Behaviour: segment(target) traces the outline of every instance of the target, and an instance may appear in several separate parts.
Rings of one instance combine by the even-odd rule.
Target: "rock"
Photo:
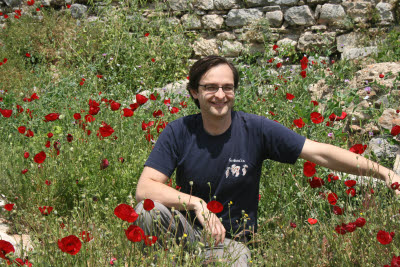
[[[21,5],[23,1],[21,0],[3,0],[3,1],[7,6],[12,7],[20,6]]]
[[[305,32],[299,38],[297,47],[300,51],[304,52],[309,51],[316,51],[322,49],[326,49],[331,47],[334,46],[336,33],[334,32],[319,33]]]
[[[318,101],[323,98],[328,100],[331,99],[331,96],[330,96],[333,91],[333,87],[326,84],[325,79],[321,79],[315,84],[310,85],[308,89],[308,92],[311,94],[311,98],[314,100]]]
[[[184,95],[188,94],[188,92],[186,88],[188,83],[188,80],[184,79],[186,80],[182,80],[172,83],[166,85],[162,88],[154,88],[154,90],[158,92],[160,95],[162,99],[166,93],[167,95],[174,94],[179,94]],[[197,61],[196,59],[193,63],[196,61]]]
[[[279,46],[291,46],[296,47],[297,45],[297,41],[290,38],[286,38],[288,37],[284,38],[278,41],[277,44]]]
[[[226,40],[222,42],[222,47],[221,51],[224,56],[229,57],[238,57],[241,53],[243,50],[243,44],[237,41],[230,41]]]
[[[50,7],[50,0],[42,0],[41,3],[44,7]]]
[[[246,8],[247,7],[263,7],[267,5],[272,1],[270,0],[249,0],[245,1]]]
[[[315,26],[311,26],[311,30],[314,32],[321,32],[326,30],[327,28],[327,26],[325,25],[313,25]]]
[[[193,49],[195,53],[196,56],[203,56],[214,55],[218,55],[218,48],[217,41],[214,39],[207,39],[201,38],[193,44]]]
[[[388,90],[394,89],[393,84],[395,81],[396,77],[400,72],[400,63],[390,62],[385,63],[380,63],[368,65],[364,68],[356,72],[354,77],[349,84],[350,88],[360,88],[364,89],[365,87],[370,86],[373,91],[377,92],[379,97],[381,94],[381,87],[386,88]],[[379,78],[379,74],[385,74],[385,79]],[[398,98],[395,95],[395,90],[392,90],[392,97]],[[394,87],[398,87],[400,84],[397,80]],[[374,83],[376,83],[380,86],[375,86]]]
[[[57,7],[62,7],[66,5],[66,1],[64,0],[50,0],[50,6]]]
[[[342,6],[341,5],[327,4],[323,4],[321,8],[319,16],[318,23],[325,24],[333,24],[338,21],[343,19],[344,18],[346,14]]]
[[[87,8],[85,5],[78,4],[74,4],[70,6],[71,16],[75,19],[79,19],[85,16],[86,16]]]
[[[189,4],[189,1],[183,0],[170,0],[168,1],[167,1],[169,5],[169,8],[175,11],[184,11],[192,8],[191,4]]]
[[[354,2],[346,1],[342,3],[342,5],[346,13],[350,18],[354,20],[355,23],[366,22],[367,22],[369,18],[369,13],[371,9],[372,11],[373,5],[373,3],[368,1],[358,1]]]
[[[376,5],[376,9],[377,9],[381,19],[381,22],[384,22],[384,24],[389,24],[394,21],[394,18],[392,10],[392,5],[389,3],[388,3],[381,2]]]
[[[227,10],[232,9],[240,7],[239,6],[238,0],[214,0],[214,5],[215,9],[220,10]]]
[[[95,22],[99,20],[99,17],[95,16],[91,16],[87,18],[87,22],[88,22],[90,23]]]
[[[313,16],[312,12],[308,6],[298,6],[296,7],[292,7],[287,10],[284,15],[285,20],[291,25],[302,26],[310,26],[314,24],[315,24],[314,16]]]
[[[352,32],[350,33],[341,35],[336,37],[337,46],[337,50],[340,52],[344,52],[344,48],[351,48],[358,47],[359,45],[359,40],[361,40],[363,36],[361,33],[356,32]]]
[[[241,27],[251,23],[262,18],[263,17],[263,13],[257,9],[233,9],[229,11],[229,12],[226,19],[226,25],[230,27]]]
[[[195,0],[194,3],[194,7],[195,7],[201,10],[210,10],[214,9],[214,1],[212,0]]]
[[[278,0],[275,2],[273,3],[276,4],[284,6],[293,6],[299,3],[299,0]]]
[[[182,24],[187,30],[191,30],[200,29],[202,28],[201,20],[200,19],[197,15],[191,14],[186,14],[182,16],[181,20]]]
[[[202,17],[202,22],[204,29],[212,29],[214,30],[221,29],[223,25],[224,21],[223,17],[219,15],[206,15]]]
[[[235,40],[236,38],[235,34],[228,32],[225,32],[217,34],[216,38],[221,41],[228,40]]]
[[[243,42],[262,43],[264,42],[264,36],[262,32],[260,31],[251,29],[251,30],[244,31],[240,36],[239,34],[239,40]]]
[[[397,112],[393,109],[385,109],[378,121],[379,125],[384,128],[390,130],[391,130],[394,125],[400,125],[400,114],[396,113]]]
[[[260,9],[263,12],[270,12],[277,11],[281,11],[281,10],[280,6],[265,6]]]
[[[377,47],[375,46],[370,46],[372,47],[354,48],[344,48],[341,57],[343,59],[352,60],[350,59],[355,59],[368,56],[372,54],[376,54],[378,51]]]
[[[265,16],[268,21],[270,25],[270,26],[275,27],[280,27],[282,25],[283,19],[283,13],[280,11],[274,11],[270,12],[266,12]]]
[[[392,158],[392,159],[396,157],[396,155],[400,148],[400,146],[390,144],[387,140],[377,137],[379,138],[373,138],[370,140],[368,148],[380,159]]]
[[[245,52],[249,54],[256,54],[261,53],[262,55],[265,51],[265,47],[264,44],[255,43],[251,43],[249,44],[245,44],[244,49]]]
[[[169,25],[176,26],[180,24],[180,20],[178,18],[174,17],[169,17],[165,19],[166,21]]]

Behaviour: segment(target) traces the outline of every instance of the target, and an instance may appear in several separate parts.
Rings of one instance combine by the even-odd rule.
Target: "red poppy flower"
[[[91,114],[87,114],[86,116],[85,114],[85,121],[87,122],[91,122],[95,121],[95,119]]]
[[[167,122],[162,121],[161,120],[157,126],[157,133],[160,133],[161,129],[165,129],[165,128],[167,124]]]
[[[102,137],[107,137],[113,134],[114,133],[114,129],[109,125],[103,122],[102,128],[101,126],[99,129],[100,133]]]
[[[120,103],[114,101],[114,102],[111,103],[110,107],[112,111],[115,111],[119,109],[121,105]]]
[[[150,100],[151,100],[155,101],[157,98],[158,94],[153,94],[153,92],[150,96]]]
[[[143,36],[148,37],[149,35],[149,33],[145,33],[145,35]]]
[[[155,59],[153,58],[150,60],[153,62],[155,62]]]
[[[4,58],[3,61],[4,65],[8,60],[7,58]]]
[[[43,151],[40,152],[34,156],[34,160],[36,163],[41,164],[45,161],[46,157],[46,153]]]
[[[79,113],[75,113],[73,116],[75,120],[80,120],[81,118],[81,114]]]
[[[47,181],[46,179],[45,184],[49,186],[50,184],[51,186],[51,183],[48,179]]]
[[[28,128],[26,136],[29,137],[34,137],[34,132],[29,129]]]
[[[356,194],[356,190],[354,188],[350,188],[346,190],[346,194],[352,197],[354,197]]]
[[[24,154],[24,158],[27,158],[25,159],[29,158],[29,154],[30,156],[29,152],[25,152]]]
[[[156,236],[152,236],[148,235],[150,236],[145,236],[144,238],[144,242],[146,246],[151,246],[156,243],[157,239],[157,237]]]
[[[384,78],[386,76],[383,74],[379,74],[379,78]]]
[[[268,60],[268,63],[273,63],[275,59],[273,58],[272,58]]]
[[[307,74],[305,70],[304,70],[300,72],[300,75],[304,78],[308,77],[307,76]]]
[[[154,140],[153,135],[149,133],[145,134],[145,139],[149,142],[155,141]]]
[[[138,215],[135,211],[134,208],[129,205],[125,204],[119,204],[114,210],[114,214],[119,218],[125,221],[132,223],[136,221],[138,217]]]
[[[384,245],[386,245],[390,243],[391,243],[392,239],[392,237],[389,232],[388,232],[381,230],[377,233],[377,238],[378,242],[379,242]]]
[[[123,162],[125,161],[123,157],[120,157],[119,160],[121,163],[125,163]]]
[[[59,114],[57,113],[51,113],[45,116],[46,121],[54,121],[58,119],[59,119]]]
[[[318,124],[323,122],[324,118],[320,113],[316,112],[312,112],[310,115],[311,120],[314,124]]]
[[[345,227],[346,231],[349,232],[353,232],[355,231],[357,227],[355,223],[350,223],[352,222],[348,223]]]
[[[144,240],[145,235],[143,230],[138,226],[134,225],[130,225],[125,231],[126,237],[132,242],[140,242],[143,238]]]
[[[100,107],[94,106],[90,106],[89,111],[88,111],[90,115],[97,115],[100,110]]]
[[[41,214],[46,216],[50,214],[52,212],[53,208],[54,207],[48,206],[41,206],[43,207],[38,207],[39,211],[40,209]]]
[[[47,134],[48,138],[52,138],[53,136],[53,132],[52,134],[51,132]]]
[[[342,225],[338,225],[335,227],[335,231],[339,234],[344,235],[346,232],[346,224],[342,223]]]
[[[133,116],[134,113],[131,109],[125,108],[123,110],[124,114],[122,115],[125,117],[129,117]]]
[[[11,252],[14,253],[15,251],[14,246],[9,242],[4,240],[0,240],[0,257],[4,259],[8,260],[8,259],[5,255]]]
[[[282,67],[282,62],[281,64],[280,62],[276,64],[276,68],[278,68]]]
[[[147,123],[146,124],[144,120],[142,123],[142,130],[144,131],[148,129],[146,128],[153,126],[154,125],[154,121],[150,121]]]
[[[397,190],[400,186],[400,184],[397,182],[391,184],[391,188],[394,190]]]
[[[318,220],[313,218],[309,218],[308,221],[311,225],[313,225],[317,223],[318,221]]]
[[[355,186],[357,182],[354,180],[348,180],[344,182],[347,187],[351,187]]]
[[[150,211],[151,210],[155,207],[154,202],[150,199],[145,199],[143,205],[143,206],[146,211]]]
[[[153,113],[153,117],[163,117],[164,115],[162,111],[160,110],[155,111]]]
[[[363,227],[365,225],[366,221],[363,217],[359,217],[354,223],[355,223],[357,227]]]
[[[15,204],[13,204],[9,203],[11,204],[6,204],[4,205],[4,209],[8,210],[6,211],[11,211],[13,208]]]
[[[392,127],[391,131],[391,135],[394,136],[398,135],[400,132],[400,126],[398,125],[396,125]]]
[[[73,136],[71,134],[67,134],[67,137],[66,138],[68,142],[72,142],[73,140]]]
[[[6,118],[9,118],[12,114],[12,110],[0,109],[0,113]]]
[[[132,111],[135,111],[139,106],[139,104],[137,103],[132,103],[134,104],[130,104],[130,107]]]
[[[327,198],[329,203],[334,206],[336,205],[338,198],[337,194],[335,193],[329,193]]]
[[[301,118],[293,120],[293,123],[299,128],[301,128],[305,126],[305,124],[303,120],[301,119],[303,118]]]
[[[296,223],[290,222],[290,225],[292,228],[296,228],[297,227]]]
[[[170,104],[170,99],[165,99],[164,102],[165,105],[169,106]]]
[[[179,104],[183,107],[181,108],[187,108],[187,102],[183,101],[182,100]]]
[[[65,237],[60,240],[58,240],[58,246],[60,249],[62,251],[72,255],[75,255],[80,251],[82,244],[79,238],[74,235],[70,235],[66,237]]]
[[[24,169],[20,172],[23,174],[27,173],[28,171],[28,169]]]
[[[349,150],[354,153],[359,154],[360,154],[364,153],[365,149],[366,151],[367,145],[357,144],[356,144],[352,146]]]
[[[80,234],[80,236],[83,242],[88,242],[92,240],[93,238],[93,236],[89,233],[91,232],[82,231]]]
[[[287,93],[286,94],[286,99],[289,100],[293,100],[295,97],[293,94]]]
[[[389,266],[390,265],[385,265],[384,267],[388,266],[389,267],[396,267],[400,266],[400,256],[397,256],[397,258],[394,254],[392,258],[391,265]]]
[[[316,101],[311,101],[311,103],[312,103],[314,107],[319,105],[320,104]]]
[[[36,93],[34,93],[31,95],[31,99],[34,100],[39,100],[39,95],[38,97]]]
[[[171,114],[174,114],[179,112],[180,110],[180,109],[176,107],[172,107],[170,111]]]
[[[70,9],[71,5],[72,4],[66,4],[67,9]]]
[[[103,77],[104,76],[99,74],[95,76],[98,77],[96,78],[102,79]]]
[[[302,70],[305,70],[307,68],[308,62],[309,62],[307,57],[304,56],[300,61]]]
[[[310,183],[311,188],[318,188],[323,186],[324,185],[324,181],[321,178],[317,177],[313,177],[312,179],[308,179],[309,185]]]
[[[278,47],[279,49],[279,46],[275,44],[275,46],[274,44],[272,49],[273,49],[275,52]]]
[[[334,206],[333,209],[333,213],[336,215],[343,215],[343,209],[338,206]]]
[[[109,161],[107,159],[103,159],[100,164],[100,169],[102,170],[108,167],[109,165]]]
[[[218,213],[222,212],[223,208],[223,205],[219,202],[215,200],[211,201],[207,204],[207,206],[208,210],[214,213]]]
[[[312,162],[308,161],[306,161],[303,166],[303,171],[304,175],[308,177],[312,177],[316,172],[315,168],[316,164]]]
[[[25,56],[29,58],[31,57],[31,54],[30,53],[26,53]]]
[[[148,100],[148,98],[140,94],[136,94],[136,102],[140,105],[141,105],[145,104]]]
[[[18,127],[18,132],[22,134],[24,134],[26,130],[26,127],[25,126],[22,126]]]

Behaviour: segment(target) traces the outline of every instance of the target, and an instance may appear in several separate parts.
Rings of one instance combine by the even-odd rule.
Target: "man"
[[[237,69],[222,57],[216,56],[209,56],[196,62],[190,70],[188,88],[190,94],[202,113],[184,117],[169,123],[159,138],[145,165],[137,186],[136,197],[138,202],[148,199],[154,199],[162,225],[153,230],[151,223],[156,213],[142,213],[141,225],[147,233],[177,232],[178,236],[192,242],[200,240],[206,243],[206,258],[213,256],[226,261],[231,265],[246,266],[250,258],[250,253],[246,246],[236,241],[244,241],[248,236],[248,231],[257,231],[257,211],[260,175],[263,160],[268,159],[294,164],[299,157],[336,171],[360,175],[369,175],[382,179],[389,185],[393,182],[400,182],[400,177],[388,169],[349,151],[330,145],[313,142],[279,124],[264,117],[233,110],[235,93],[239,81]],[[223,204],[223,210],[218,216],[208,210],[206,204],[212,200],[216,200]],[[179,192],[165,184],[176,168],[176,184],[182,188]],[[200,235],[203,228],[211,235],[215,243],[211,244]],[[188,216],[193,215],[189,220],[181,213],[174,210],[184,211],[189,210]],[[140,202],[136,209],[140,213],[143,208]],[[192,225],[194,215],[196,219]]]

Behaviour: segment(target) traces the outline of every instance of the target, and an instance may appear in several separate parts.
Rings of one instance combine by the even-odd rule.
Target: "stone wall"
[[[342,58],[352,59],[369,55],[377,51],[376,42],[380,38],[380,34],[398,23],[400,16],[399,0],[170,0],[151,3],[143,12],[144,19],[154,16],[167,16],[170,23],[182,25],[188,32],[192,32],[197,38],[192,45],[193,49],[193,58],[198,58],[206,55],[215,54],[223,55],[227,57],[236,57],[243,53],[250,53],[263,52],[275,43],[281,46],[292,46],[300,53],[306,53],[313,50],[321,49],[330,54],[340,54]],[[98,14],[88,14],[87,0],[38,0],[45,6],[62,7],[70,4],[71,14],[77,19],[83,19],[94,20]],[[0,0],[0,8],[17,6],[21,4],[23,0]],[[162,5],[162,12],[156,11],[151,5]],[[101,2],[94,2],[98,10],[105,5]]]

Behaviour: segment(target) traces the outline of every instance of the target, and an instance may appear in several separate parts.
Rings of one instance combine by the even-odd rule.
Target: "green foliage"
[[[378,48],[378,53],[375,59],[379,62],[396,61],[400,60],[400,28],[398,27],[394,27],[381,42],[379,47]]]

